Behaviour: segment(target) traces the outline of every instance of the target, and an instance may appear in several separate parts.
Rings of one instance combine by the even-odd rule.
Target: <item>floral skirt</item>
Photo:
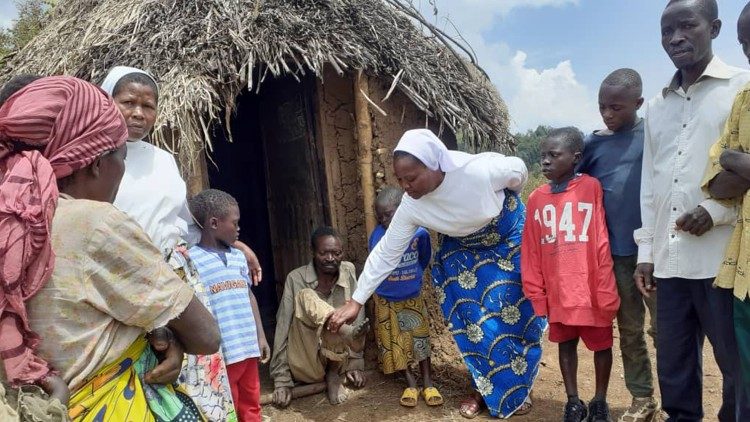
[[[516,193],[507,190],[502,213],[486,226],[473,234],[459,238],[441,236],[439,249],[435,256],[432,273],[441,308],[478,392],[482,394],[491,416],[510,417],[526,400],[536,377],[542,353],[541,338],[546,327],[546,320],[534,316],[531,304],[523,295],[520,273],[520,251],[521,235],[524,223],[524,207]]]
[[[405,370],[410,366],[430,357],[430,349],[429,326],[426,306],[421,294],[414,298],[401,301],[389,301],[375,294],[373,298],[375,303],[376,329],[376,339],[379,351],[379,362],[384,375]]]

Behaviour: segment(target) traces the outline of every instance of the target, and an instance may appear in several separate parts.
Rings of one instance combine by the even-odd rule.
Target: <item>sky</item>
[[[560,126],[574,125],[587,132],[602,126],[597,105],[598,86],[607,74],[620,67],[630,67],[640,72],[644,81],[644,98],[653,97],[669,81],[675,70],[660,44],[659,19],[666,1],[652,0],[413,0],[429,20],[451,34],[455,34],[454,26],[473,48],[479,61],[507,103],[511,118],[512,131],[525,131],[541,125]],[[737,42],[736,19],[748,0],[718,0],[722,30],[714,45],[714,53],[731,65],[750,68]],[[8,26],[16,15],[14,0],[0,0],[0,25]],[[438,16],[433,15],[432,4],[437,6]]]

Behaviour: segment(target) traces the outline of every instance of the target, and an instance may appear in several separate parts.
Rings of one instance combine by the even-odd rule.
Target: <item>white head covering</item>
[[[101,85],[101,88],[110,95],[113,95],[113,92],[116,85],[123,77],[129,74],[136,73],[144,74],[153,80],[158,89],[158,85],[155,78],[149,73],[137,68],[125,66],[116,66],[110,70],[105,79]]]
[[[463,152],[448,150],[444,143],[429,129],[414,129],[406,131],[399,141],[394,151],[402,151],[410,154],[417,158],[428,168],[432,170],[436,170],[440,169],[444,172],[451,172],[464,166],[477,156]]]

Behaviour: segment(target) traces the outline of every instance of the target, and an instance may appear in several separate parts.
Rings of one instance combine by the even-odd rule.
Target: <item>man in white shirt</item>
[[[750,421],[750,407],[739,377],[739,361],[732,320],[732,291],[712,286],[736,217],[736,211],[704,197],[700,189],[702,173],[707,163],[709,149],[719,136],[738,90],[750,80],[750,73],[725,64],[712,54],[712,40],[718,36],[721,28],[716,0],[670,0],[661,17],[662,45],[678,70],[667,87],[648,103],[645,115],[645,136],[641,191],[642,228],[635,231],[635,238],[639,247],[638,266],[634,277],[639,288],[646,295],[658,285],[657,310],[657,370],[664,408],[672,420],[702,420],[702,348],[704,337],[708,336],[723,377],[723,403],[718,416],[721,421]]]

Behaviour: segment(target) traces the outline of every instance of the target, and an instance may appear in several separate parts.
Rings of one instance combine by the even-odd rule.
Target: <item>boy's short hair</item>
[[[316,250],[317,244],[318,239],[331,236],[340,239],[338,232],[333,227],[327,226],[320,226],[315,229],[312,233],[311,238],[311,246],[312,250]]]
[[[386,206],[391,205],[398,206],[400,203],[403,196],[403,190],[397,187],[393,186],[384,186],[378,194],[375,200],[375,206]]]
[[[21,74],[13,77],[5,84],[4,84],[0,90],[0,107],[7,101],[7,99],[17,92],[31,83],[43,77],[39,75],[29,74]]]
[[[642,96],[642,79],[638,72],[629,68],[621,68],[610,73],[603,81],[601,85],[604,86],[621,86],[635,91],[638,97]]]
[[[223,191],[216,189],[206,189],[189,199],[188,203],[190,211],[196,223],[202,227],[210,217],[223,218],[227,216],[232,207],[238,206],[238,203],[234,197]]]
[[[699,4],[702,15],[710,22],[715,20],[719,18],[718,5],[716,0],[670,0],[667,5],[667,7],[672,4],[684,1],[695,1]]]
[[[583,152],[584,146],[584,137],[582,132],[576,127],[568,126],[570,127],[565,127],[553,129],[547,134],[547,139],[551,139],[553,138],[560,139],[568,150],[573,153]]]

